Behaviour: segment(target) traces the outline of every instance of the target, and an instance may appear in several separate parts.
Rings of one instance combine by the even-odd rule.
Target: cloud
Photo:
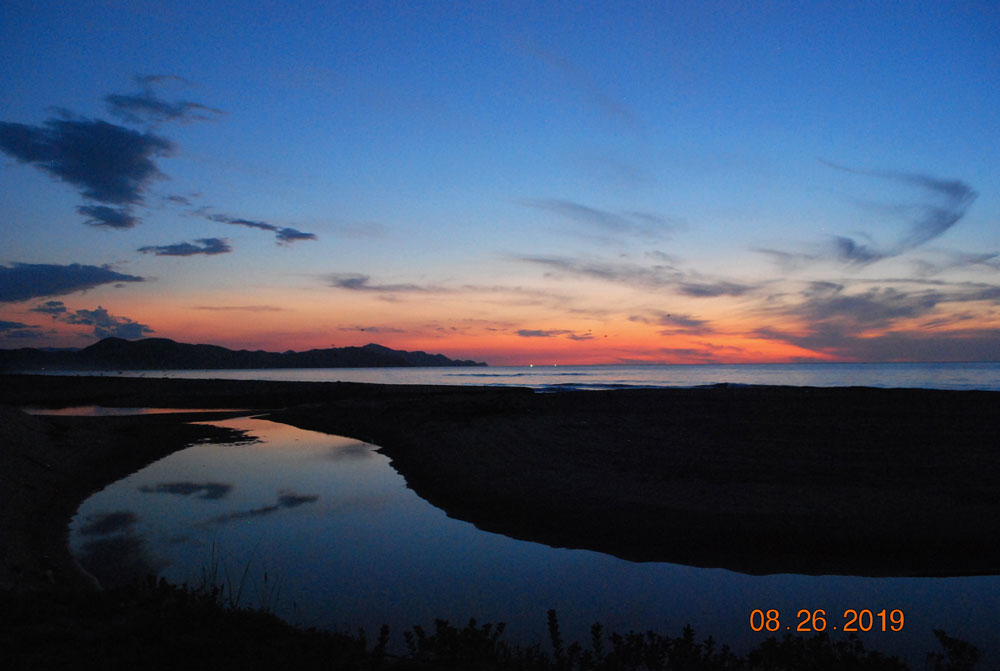
[[[149,326],[138,323],[128,318],[111,315],[107,310],[99,306],[94,310],[88,310],[82,309],[66,315],[62,320],[69,324],[92,326],[94,335],[100,338],[111,337],[117,337],[127,339],[137,339],[154,332]]]
[[[91,226],[112,228],[117,229],[126,229],[134,227],[140,221],[135,217],[125,208],[117,209],[105,206],[80,206],[76,208],[79,213],[90,218],[83,223]]]
[[[547,267],[555,270],[612,282],[655,288],[675,285],[684,275],[671,265],[642,266],[624,262],[607,262],[559,257],[529,256],[520,256],[517,260]]]
[[[933,201],[893,207],[900,213],[904,213],[909,217],[908,228],[894,243],[881,250],[858,244],[851,238],[840,236],[834,238],[835,256],[845,263],[865,265],[885,258],[897,256],[909,250],[920,246],[942,235],[956,224],[965,214],[978,195],[970,186],[959,180],[945,180],[923,174],[892,171],[860,170],[840,165],[821,159],[823,164],[840,171],[863,176],[869,176],[898,183],[916,188]]]
[[[1000,270],[1000,256],[997,252],[973,253],[939,250],[934,252],[937,258],[934,262],[923,259],[915,260],[917,274],[924,277],[937,274],[945,271],[957,268],[979,268],[990,271]]]
[[[39,339],[44,337],[41,331],[35,330],[38,327],[30,326],[28,328],[19,330],[10,330],[8,331],[0,330],[0,337],[12,340],[24,340]]]
[[[842,286],[830,283],[814,283],[804,294],[805,300],[788,311],[805,322],[812,324],[825,324],[836,321],[857,330],[886,327],[897,319],[918,317],[933,311],[937,305],[948,298],[943,294],[933,290],[906,292],[891,288],[876,287],[857,294],[845,294]]]
[[[834,236],[832,241],[833,255],[836,259],[846,264],[853,265],[866,265],[893,255],[888,252],[879,252],[869,246],[859,244],[852,239],[844,236]]]
[[[547,338],[563,336],[570,340],[581,341],[590,340],[594,338],[593,334],[588,331],[585,333],[577,333],[570,330],[558,329],[548,330],[526,329],[516,330],[516,335],[527,338]]]
[[[99,120],[75,119],[49,119],[42,127],[13,123],[0,123],[0,150],[21,162],[32,164],[53,176],[78,188],[83,196],[99,202],[118,205],[142,202],[144,190],[151,180],[161,175],[154,162],[153,157],[170,155],[175,147],[169,140],[149,133],[143,133]]]
[[[908,330],[904,331],[891,331],[875,336],[862,337],[840,329],[832,325],[823,325],[810,334],[805,336],[769,331],[760,332],[761,337],[784,341],[808,349],[829,353],[848,360],[867,361],[927,361],[932,362],[995,361],[1000,360],[1000,329],[972,329],[937,331]]]
[[[370,284],[370,276],[356,273],[330,273],[324,277],[330,287],[354,291],[395,293],[445,291],[443,288],[417,285],[413,284],[388,284],[376,285]]]
[[[352,327],[342,327],[337,330],[344,331],[354,331],[372,333],[405,333],[406,331],[398,328],[388,327],[369,326],[367,327],[356,326]]]
[[[635,235],[648,238],[665,236],[675,230],[676,226],[671,220],[656,214],[633,211],[613,212],[595,208],[572,201],[559,199],[528,199],[520,202],[527,206],[551,212],[571,221],[612,233]]]
[[[523,329],[517,331],[516,334],[521,337],[530,338],[547,338],[570,334],[573,332],[566,330],[543,330]]]
[[[561,73],[566,79],[571,87],[584,96],[590,104],[610,119],[622,124],[633,130],[640,129],[642,125],[638,118],[625,104],[606,93],[593,77],[573,62],[549,50],[536,45],[528,45],[529,51],[550,67]]]
[[[238,218],[234,218],[226,215],[216,214],[205,215],[209,220],[217,222],[257,229],[275,233],[278,244],[289,243],[300,240],[317,240],[315,234],[303,232],[293,228],[287,227],[282,227],[260,221]]]
[[[191,206],[192,204],[191,200],[187,197],[174,194],[163,196],[166,201],[180,205],[187,206]]]
[[[0,320],[0,338],[13,340],[34,339],[44,337],[39,326],[26,324],[19,322]]]
[[[772,323],[786,323],[790,320],[801,325],[800,329],[758,328],[754,335],[761,338],[780,341],[827,355],[856,360],[936,360],[940,361],[981,360],[985,352],[990,351],[989,334],[996,331],[989,329],[952,329],[956,325],[983,317],[968,310],[955,314],[940,309],[945,304],[989,302],[1000,305],[1000,287],[989,284],[925,282],[918,283],[934,287],[917,289],[876,286],[859,291],[851,291],[842,284],[831,282],[812,282],[797,297],[795,303],[763,311]],[[951,342],[964,355],[948,354],[945,344]],[[902,348],[894,352],[887,343],[894,343]],[[1000,348],[1000,342],[993,342],[993,352]],[[889,284],[895,280],[882,280],[879,284]],[[935,358],[927,358],[935,351]]]
[[[159,483],[154,486],[148,485],[139,486],[138,491],[145,493],[165,493],[186,496],[198,494],[198,498],[208,500],[218,500],[226,497],[233,488],[231,484],[212,482],[199,483],[187,481]]]
[[[30,309],[30,311],[51,315],[54,320],[60,315],[66,313],[67,309],[65,305],[62,301],[48,301]]]
[[[727,281],[703,282],[694,282],[686,281],[678,283],[677,290],[682,294],[693,297],[741,296],[753,290],[755,286]]]
[[[714,332],[707,320],[698,319],[686,314],[680,314],[657,312],[650,317],[635,315],[629,317],[629,321],[647,323],[652,323],[669,328],[660,331],[660,335],[670,335],[683,334],[698,335]]]
[[[853,174],[878,177],[917,187],[941,196],[955,204],[969,203],[976,198],[977,194],[966,184],[958,180],[944,180],[919,173],[913,173],[897,171],[869,170],[855,169],[822,159],[818,159],[821,163],[837,170]]]
[[[688,359],[711,360],[711,355],[703,350],[692,348],[659,348],[659,352],[675,358]]]
[[[922,323],[918,326],[923,329],[934,329],[964,322],[973,321],[979,319],[980,315],[970,312],[964,312],[962,313],[945,315]]]
[[[915,188],[923,198],[922,202],[898,203],[864,203],[869,209],[874,208],[881,213],[906,218],[906,228],[894,241],[886,245],[875,245],[868,234],[859,234],[869,242],[860,242],[853,237],[842,235],[831,236],[828,241],[810,251],[798,252],[764,248],[753,248],[757,252],[767,255],[784,271],[794,271],[814,263],[835,261],[850,266],[867,266],[883,260],[895,257],[922,246],[944,234],[962,219],[978,195],[968,184],[958,180],[945,180],[923,174],[892,171],[861,170],[844,166],[818,158],[825,166],[850,174],[871,177]],[[928,265],[925,270],[932,273],[935,267]]]
[[[92,288],[104,284],[119,282],[142,282],[145,278],[123,274],[112,270],[107,266],[93,266],[77,264],[66,265],[14,263],[11,267],[0,266],[0,302],[20,301],[38,297],[63,295]]]
[[[151,253],[157,256],[182,256],[205,255],[215,255],[227,253],[233,251],[226,239],[214,238],[205,238],[194,241],[199,244],[185,242],[161,246],[145,246],[136,250],[144,254]]]
[[[173,121],[186,122],[215,120],[224,115],[224,111],[189,101],[169,102],[158,97],[147,87],[139,93],[130,95],[113,94],[107,95],[104,99],[111,113],[129,123],[155,123]],[[145,78],[146,83],[152,83],[149,78]]]
[[[556,257],[522,256],[516,260],[543,266],[564,272],[621,284],[649,288],[670,288],[681,294],[697,298],[708,298],[724,296],[741,296],[756,290],[758,286],[725,280],[704,279],[700,274],[681,271],[669,264],[658,264],[647,266],[626,262],[609,262]]]
[[[276,237],[279,243],[288,243],[300,240],[316,240],[317,238],[315,234],[299,231],[296,229],[287,227],[283,227],[277,230]]]
[[[8,330],[18,328],[25,328],[29,326],[20,322],[0,321],[0,331],[4,330]]]

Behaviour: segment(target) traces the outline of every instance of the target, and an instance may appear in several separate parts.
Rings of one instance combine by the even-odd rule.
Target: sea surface
[[[937,628],[976,644],[990,663],[997,661],[996,626],[1000,621],[1000,576],[937,578],[875,578],[781,574],[752,576],[727,570],[662,563],[634,563],[597,552],[550,547],[479,530],[473,524],[453,519],[417,496],[374,445],[250,417],[211,422],[247,432],[252,439],[230,444],[198,444],[175,453],[100,491],[82,504],[70,527],[70,545],[79,562],[108,584],[130,573],[155,572],[178,584],[224,586],[241,605],[270,608],[289,621],[306,626],[354,631],[363,627],[372,639],[383,623],[390,625],[395,650],[403,651],[402,632],[416,624],[431,628],[436,617],[460,626],[473,616],[480,622],[507,622],[506,641],[547,646],[546,612],[557,610],[565,639],[588,643],[590,624],[600,620],[607,631],[653,631],[677,637],[689,623],[700,641],[709,636],[744,653],[771,634],[751,630],[752,613],[774,609],[780,615],[779,635],[796,628],[802,611],[823,611],[832,637],[844,638],[845,611],[871,611],[876,626],[859,634],[868,648],[902,656],[915,669],[923,668],[924,654],[939,649],[931,630]],[[881,630],[878,613],[904,621],[901,631]]]
[[[337,381],[394,384],[521,386],[547,391],[629,388],[682,387],[725,383],[751,385],[834,386],[864,386],[888,388],[911,388],[1000,390],[1000,363],[809,363],[805,364],[744,364],[544,366],[490,367],[290,369],[222,370],[169,370],[90,372],[70,372],[48,371],[49,374],[113,375],[153,377],[243,379],[301,381]]]

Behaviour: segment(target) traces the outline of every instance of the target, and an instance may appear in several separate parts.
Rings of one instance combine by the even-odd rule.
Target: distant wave
[[[523,373],[486,373],[488,374],[480,373],[445,373],[443,377],[508,377],[506,378],[515,377],[522,377],[529,374]]]
[[[631,389],[651,389],[662,388],[668,385],[655,384],[657,385],[643,384],[619,383],[607,383],[557,383],[549,384],[539,387],[539,391],[546,391],[557,392],[561,391]]]
[[[532,372],[504,373],[446,373],[442,376],[449,377],[550,377],[573,376],[582,376],[593,377],[595,374],[582,372],[565,372],[555,373],[544,371]]]

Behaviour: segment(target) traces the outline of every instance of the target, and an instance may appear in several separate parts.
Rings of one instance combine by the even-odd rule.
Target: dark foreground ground
[[[1000,440],[1000,393],[856,388],[730,387],[537,394],[525,389],[384,386],[341,383],[291,383],[83,377],[0,376],[0,405],[100,405],[270,410],[273,419],[304,428],[351,436],[378,444],[418,494],[453,515],[488,530],[552,545],[594,549],[625,558],[721,567],[747,572],[834,573],[877,576],[996,574],[1000,568]],[[3,497],[15,497],[2,509],[21,511],[3,527],[34,532],[50,560],[58,563],[65,522],[86,494],[196,439],[229,438],[226,430],[186,424],[165,416],[116,418],[30,417],[4,409]],[[26,559],[22,570],[48,569]]]
[[[121,418],[31,417],[11,406],[102,405],[132,407],[233,408],[269,411],[271,418],[300,427],[356,437],[379,445],[417,493],[452,515],[492,531],[552,545],[593,549],[635,560],[658,560],[752,572],[842,573],[862,575],[939,575],[994,574],[1000,571],[1000,552],[994,542],[1000,527],[1000,393],[903,390],[743,387],[536,394],[524,389],[377,386],[342,383],[303,383],[27,376],[0,376],[0,588],[15,590],[2,599],[6,609],[23,609],[22,590],[48,590],[48,603],[72,602],[89,585],[66,550],[66,525],[78,504],[91,492],[195,440],[230,440],[227,430],[182,423],[183,415]]]

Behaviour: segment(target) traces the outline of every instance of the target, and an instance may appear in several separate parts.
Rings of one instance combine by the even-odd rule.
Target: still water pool
[[[480,622],[507,622],[506,640],[545,644],[546,610],[557,609],[565,639],[586,641],[591,623],[601,620],[606,631],[653,630],[675,636],[690,622],[699,639],[709,636],[744,652],[766,636],[749,629],[753,609],[777,609],[781,616],[781,631],[795,626],[797,611],[825,609],[829,626],[842,630],[844,610],[901,610],[905,617],[903,630],[861,634],[867,646],[905,657],[913,668],[923,668],[923,654],[938,649],[931,630],[936,627],[974,643],[995,662],[995,629],[1000,621],[1000,577],[930,578],[871,578],[791,575],[749,576],[729,571],[660,563],[633,563],[595,552],[554,548],[504,537],[451,518],[418,497],[373,445],[254,418],[239,418],[211,423],[247,432],[254,439],[231,444],[199,444],[173,454],[104,489],[83,503],[70,526],[70,546],[81,564],[105,584],[151,570],[176,583],[199,585],[207,577],[230,586],[242,605],[269,607],[291,622],[309,626],[375,632],[385,622],[400,646],[403,631],[415,624],[430,625],[436,617],[461,625],[473,616]]]

